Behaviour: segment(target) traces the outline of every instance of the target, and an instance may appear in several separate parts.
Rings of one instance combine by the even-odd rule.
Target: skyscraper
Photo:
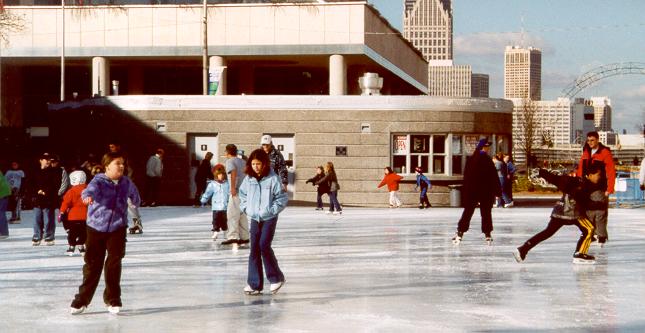
[[[541,50],[532,47],[524,48],[517,46],[508,46],[505,48],[504,71],[504,98],[528,98],[535,101],[541,100]]]
[[[417,49],[421,51],[424,57],[427,61],[438,60],[453,60],[453,22],[451,0],[404,0],[403,31],[404,38],[411,42]]]
[[[604,97],[590,97],[591,104],[594,109],[594,124],[597,131],[612,131],[612,113],[611,100],[606,96]]]
[[[471,78],[471,97],[478,97],[489,98],[489,75],[485,74],[476,73],[472,73]]]

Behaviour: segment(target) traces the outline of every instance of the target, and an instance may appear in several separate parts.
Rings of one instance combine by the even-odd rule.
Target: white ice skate
[[[486,237],[485,235],[485,241],[488,246],[491,246],[493,241],[493,239],[491,235],[487,235]]]
[[[452,239],[453,244],[455,245],[459,245],[461,243],[463,236],[463,232],[457,232],[453,238]]]
[[[141,234],[143,229],[142,226],[141,220],[137,218],[133,218],[133,227],[129,228],[130,235],[131,234]]]

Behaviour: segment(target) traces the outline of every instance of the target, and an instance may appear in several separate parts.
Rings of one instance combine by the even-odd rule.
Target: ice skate
[[[255,290],[249,285],[247,285],[243,290],[246,295],[257,295],[261,294],[261,291],[259,290]]]
[[[270,290],[272,294],[276,294],[284,284],[286,282],[284,281],[280,281],[282,282],[275,283],[271,283],[270,286]]]
[[[452,239],[453,244],[455,245],[459,245],[461,243],[463,236],[463,232],[457,232],[453,238]]]
[[[520,248],[517,248],[513,253],[515,260],[519,263],[523,262],[525,260],[526,254],[522,254],[522,253],[520,250]]]
[[[85,246],[83,245],[79,245],[78,247],[78,251],[81,256],[84,256],[86,252]]]
[[[33,239],[32,242],[32,246],[39,246],[41,244],[41,240],[37,239]]]
[[[133,218],[133,227],[129,228],[130,235],[131,234],[141,234],[143,230],[141,220],[137,218]]]
[[[595,257],[587,254],[577,252],[577,253],[574,254],[573,259],[573,263],[576,264],[582,264],[591,265],[595,264]]]
[[[70,306],[70,314],[75,315],[81,314],[82,313],[86,310],[86,306],[82,306],[78,308],[76,308],[72,306],[71,308]]]
[[[72,256],[74,255],[75,247],[76,246],[69,246],[65,253],[68,256]]]
[[[493,239],[491,235],[490,234],[486,234],[485,237],[485,241],[488,246],[491,246],[493,241]]]

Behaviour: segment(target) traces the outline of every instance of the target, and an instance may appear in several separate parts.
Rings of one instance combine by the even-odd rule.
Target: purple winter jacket
[[[87,187],[82,193],[81,197],[84,198],[92,197],[93,203],[88,206],[87,225],[93,229],[100,232],[113,232],[127,227],[127,218],[128,198],[130,198],[133,205],[139,206],[141,201],[139,193],[133,182],[126,176],[122,176],[116,184],[103,173],[100,173],[95,176]]]

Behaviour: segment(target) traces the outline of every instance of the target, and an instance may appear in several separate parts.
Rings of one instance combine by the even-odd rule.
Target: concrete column
[[[211,68],[226,66],[226,60],[224,57],[218,56],[210,56],[209,59],[209,70],[213,69]],[[226,95],[227,93],[226,78],[227,74],[227,70],[224,70],[221,75],[219,85],[217,90],[216,95]]]
[[[110,79],[109,60],[104,57],[93,57],[92,60],[92,96],[105,96],[110,95]]]
[[[329,95],[347,95],[347,65],[344,56],[340,55],[331,55],[329,61]]]

